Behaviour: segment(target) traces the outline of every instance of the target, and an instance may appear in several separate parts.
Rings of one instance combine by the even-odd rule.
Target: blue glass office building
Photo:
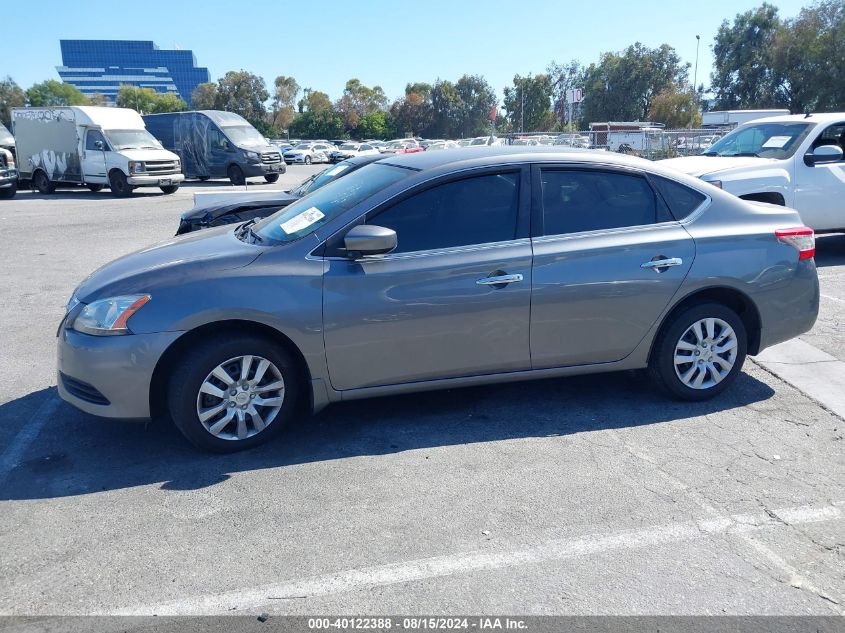
[[[86,95],[103,94],[110,103],[115,103],[119,86],[126,84],[153,89],[160,93],[174,92],[190,105],[192,92],[198,84],[211,81],[208,69],[196,66],[196,58],[191,50],[162,50],[151,41],[99,40],[61,40],[62,65],[56,68],[63,81],[75,86]]]

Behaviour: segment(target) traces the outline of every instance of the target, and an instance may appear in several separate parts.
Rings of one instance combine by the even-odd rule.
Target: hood
[[[297,200],[300,197],[284,192],[279,192],[271,198],[259,198],[234,202],[219,203],[211,206],[197,207],[183,213],[180,217],[184,220],[201,220],[207,222],[211,221],[234,211],[255,208],[271,207],[275,206],[282,207],[286,206]]]
[[[175,285],[187,279],[219,271],[244,267],[253,262],[263,251],[263,247],[243,242],[235,237],[233,227],[229,225],[200,231],[166,241],[122,257],[100,268],[83,281],[74,293],[79,300],[86,303],[101,298],[126,294],[153,292],[158,288]]]
[[[278,147],[271,145],[257,145],[255,146],[243,145],[238,147],[239,150],[244,151],[255,152],[260,154],[271,153],[280,153],[280,149]]]
[[[174,153],[164,149],[124,149],[117,152],[133,161],[151,161],[155,160],[170,161],[179,160],[179,157]]]
[[[758,166],[767,167],[778,160],[749,156],[738,157],[722,156],[708,156],[698,155],[657,161],[660,165],[677,170],[692,176],[699,177],[725,171],[745,169]]]

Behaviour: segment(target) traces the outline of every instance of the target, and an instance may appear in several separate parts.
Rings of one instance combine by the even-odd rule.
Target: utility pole
[[[698,63],[699,55],[700,35],[696,35],[697,44],[696,45],[696,50],[695,67],[694,74],[693,91],[697,93],[697,79]]]
[[[520,85],[521,101],[521,111],[520,132],[524,132],[524,84]]]

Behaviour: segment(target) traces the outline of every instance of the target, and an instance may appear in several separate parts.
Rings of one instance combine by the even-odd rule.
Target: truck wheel
[[[120,170],[114,170],[109,176],[110,187],[112,194],[116,197],[127,197],[131,195],[133,190],[132,186],[128,183],[127,178]]]
[[[179,190],[179,185],[168,185],[166,186],[161,186],[160,188],[162,192],[166,194],[170,194],[174,193]]]
[[[264,177],[267,183],[274,183],[278,181],[279,179],[279,174],[268,174],[264,176]]]
[[[0,189],[0,199],[10,199],[15,196],[18,189],[18,185],[17,182],[13,182],[11,186],[4,189]]]
[[[40,193],[46,195],[53,194],[56,188],[55,183],[52,183],[46,173],[42,171],[37,171],[33,179],[33,184]]]
[[[102,190],[104,186],[103,184],[86,184],[86,187],[92,192],[98,192]]]
[[[306,156],[304,160],[304,161],[306,165],[310,165],[312,162],[312,160],[310,156]]]
[[[245,184],[245,178],[242,169],[236,165],[232,165],[228,168],[227,173],[228,177],[233,185],[241,186]]]

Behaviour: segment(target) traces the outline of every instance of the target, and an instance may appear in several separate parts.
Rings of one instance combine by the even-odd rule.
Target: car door
[[[527,185],[528,169],[480,172],[423,186],[389,206],[369,213],[362,221],[397,231],[398,249],[384,256],[356,261],[329,255],[324,280],[324,333],[329,372],[333,388],[340,390],[530,369],[529,334],[532,253],[528,229],[529,189]]]
[[[208,168],[211,177],[221,177],[226,176],[230,160],[236,158],[233,147],[227,137],[215,126],[209,126],[207,133],[208,151],[209,161]]]
[[[690,268],[695,252],[694,242],[684,228],[672,219],[664,202],[656,193],[643,173],[620,169],[581,169],[553,166],[534,167],[532,209],[534,264],[532,282],[531,345],[532,365],[535,369],[617,361],[631,353],[656,321],[680,286]]]
[[[82,159],[82,163],[83,181],[87,183],[107,183],[106,152],[108,149],[107,141],[101,131],[94,129],[87,129],[85,133],[84,147]]]
[[[845,229],[845,160],[829,163],[822,163],[815,165],[806,165],[803,155],[796,155],[794,159],[795,163],[795,173],[794,206],[799,212],[805,224],[817,230]],[[845,152],[845,121],[827,126],[812,143],[810,150],[823,145],[839,145]]]

